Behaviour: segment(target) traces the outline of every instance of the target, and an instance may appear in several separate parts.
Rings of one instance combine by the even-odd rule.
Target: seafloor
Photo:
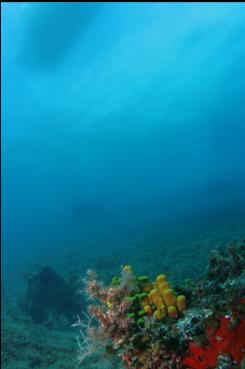
[[[231,219],[225,218],[220,221],[214,220],[207,222],[186,222],[181,224],[157,228],[153,231],[143,232],[116,240],[111,240],[109,245],[96,248],[96,252],[88,253],[87,249],[75,250],[71,248],[57,258],[49,256],[49,264],[56,268],[59,273],[65,277],[72,273],[78,278],[85,273],[87,268],[91,268],[97,271],[100,278],[108,282],[114,274],[117,274],[121,264],[131,264],[138,273],[152,275],[163,272],[169,274],[169,278],[181,283],[186,278],[195,279],[202,275],[205,269],[208,251],[217,246],[236,239],[242,239],[245,235],[245,218],[235,217]],[[6,302],[3,306],[2,323],[2,351],[1,356],[3,369],[74,369],[78,368],[105,369],[119,368],[120,364],[106,354],[98,359],[96,355],[80,366],[77,359],[77,344],[76,337],[78,333],[74,328],[63,330],[51,329],[39,324],[34,324],[30,319],[19,312],[15,304],[15,300],[7,297]],[[10,297],[17,293],[10,293]],[[43,261],[39,259],[39,265]],[[18,282],[15,288],[18,290]]]

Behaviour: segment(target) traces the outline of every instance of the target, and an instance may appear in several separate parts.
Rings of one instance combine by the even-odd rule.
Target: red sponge
[[[220,319],[220,325],[219,329],[215,332],[207,328],[207,336],[209,341],[208,346],[202,347],[195,343],[190,343],[189,348],[191,355],[184,359],[184,363],[188,368],[193,369],[207,369],[214,368],[217,364],[219,355],[229,355],[239,364],[245,355],[245,320],[241,321],[239,325],[236,329],[231,330],[229,327],[231,320],[230,316],[229,318],[224,317]]]

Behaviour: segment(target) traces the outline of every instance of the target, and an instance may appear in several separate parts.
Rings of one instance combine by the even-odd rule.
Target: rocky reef
[[[220,246],[210,253],[206,272],[202,278],[195,282],[187,280],[181,285],[171,283],[170,278],[163,274],[158,275],[153,281],[146,276],[137,276],[130,265],[122,266],[120,275],[113,278],[110,285],[105,285],[97,279],[96,273],[89,270],[85,279],[86,293],[91,301],[85,320],[79,319],[77,323],[81,331],[81,335],[79,343],[80,361],[84,362],[90,354],[103,351],[115,358],[119,358],[127,369],[233,369],[244,368],[245,340],[245,239]]]

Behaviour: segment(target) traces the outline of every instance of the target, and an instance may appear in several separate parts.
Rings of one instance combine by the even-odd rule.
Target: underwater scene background
[[[112,352],[92,356],[88,361],[78,362],[77,329],[70,327],[88,304],[81,279],[89,268],[95,270],[101,280],[108,284],[120,271],[121,265],[132,265],[137,275],[148,275],[152,279],[164,272],[173,284],[193,283],[203,276],[207,268],[209,251],[245,236],[245,5],[241,3],[43,3],[2,3],[1,7],[2,13],[2,82],[2,224],[2,364],[5,369],[122,368]]]

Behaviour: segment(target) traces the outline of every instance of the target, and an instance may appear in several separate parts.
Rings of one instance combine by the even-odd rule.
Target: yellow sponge
[[[170,286],[168,282],[165,282],[158,285],[158,286],[161,293],[163,294],[164,290],[169,289],[170,289]]]
[[[187,305],[186,297],[184,295],[180,295],[178,296],[177,297],[177,306],[179,311],[181,312],[185,310]]]
[[[168,309],[168,315],[172,318],[173,318],[177,319],[178,317],[178,312],[176,307],[174,306],[169,306]]]
[[[149,295],[150,297],[150,301],[152,301],[154,305],[158,308],[159,308],[163,305],[164,305],[162,298],[162,296],[159,290],[158,289],[154,289],[152,290],[151,290]]]
[[[160,284],[167,281],[165,280],[167,279],[165,275],[163,274],[159,275],[156,277],[156,280],[157,284]]]
[[[144,310],[147,316],[152,316],[153,314],[153,313],[152,309],[150,305],[145,305],[144,308]]]
[[[133,273],[133,271],[132,266],[128,265],[127,265],[123,267],[123,271],[129,273]]]
[[[163,320],[161,319],[165,318],[166,315],[165,310],[162,310],[158,309],[154,312],[153,316],[157,318],[157,320]]]
[[[177,304],[177,300],[173,290],[171,289],[166,289],[165,291],[164,289],[163,296],[164,300],[167,306],[175,305]]]

